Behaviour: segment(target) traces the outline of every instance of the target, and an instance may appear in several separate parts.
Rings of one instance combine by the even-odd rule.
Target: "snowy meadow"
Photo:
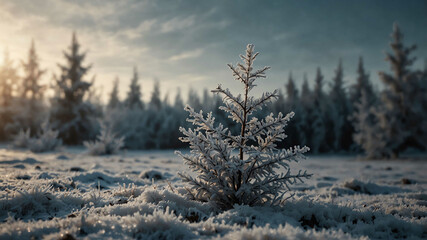
[[[217,211],[206,203],[191,200],[177,172],[187,171],[181,159],[171,151],[127,151],[115,156],[90,156],[81,148],[65,149],[61,152],[37,154],[26,151],[7,150],[3,147],[0,151],[1,190],[0,209],[1,226],[0,239],[92,239],[96,238],[145,239],[267,239],[421,239],[427,237],[427,188],[425,160],[413,159],[386,161],[361,161],[349,156],[314,156],[295,164],[314,174],[312,178],[294,186],[294,196],[278,206],[249,207],[241,205],[226,211]]]

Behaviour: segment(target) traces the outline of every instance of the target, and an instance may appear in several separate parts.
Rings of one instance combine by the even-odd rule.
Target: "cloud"
[[[146,20],[141,22],[136,28],[130,28],[120,31],[119,34],[120,35],[127,37],[127,38],[132,40],[143,37],[143,34],[148,32],[153,29],[153,27],[157,22],[157,20],[155,19],[149,19],[151,20]]]
[[[174,55],[169,58],[169,61],[178,61],[191,58],[196,58],[202,55],[204,51],[203,49],[196,49],[194,50],[185,52],[179,53],[181,54]]]
[[[195,17],[194,15],[183,18],[181,17],[176,17],[169,20],[161,24],[160,31],[162,33],[166,33],[173,32],[185,29],[186,28],[192,27],[195,23]]]

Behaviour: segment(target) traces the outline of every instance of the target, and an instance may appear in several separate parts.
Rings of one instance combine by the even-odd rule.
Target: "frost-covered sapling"
[[[291,174],[289,162],[304,159],[303,153],[307,152],[310,148],[297,146],[287,149],[278,149],[276,144],[286,138],[285,127],[294,114],[293,112],[286,115],[280,113],[275,117],[271,114],[262,119],[251,116],[255,111],[259,110],[266,104],[277,98],[278,91],[263,93],[259,99],[249,95],[251,91],[255,86],[254,82],[259,78],[265,78],[265,73],[270,67],[265,67],[258,70],[253,70],[253,63],[259,53],[254,53],[254,45],[247,45],[246,56],[240,55],[245,64],[238,63],[236,68],[232,64],[228,65],[235,79],[244,85],[244,93],[236,96],[227,89],[223,89],[220,84],[213,92],[222,95],[224,106],[219,107],[229,114],[229,118],[241,125],[240,133],[236,136],[227,128],[221,124],[215,124],[215,119],[211,112],[204,116],[202,111],[196,112],[189,105],[184,108],[189,112],[190,118],[186,120],[193,124],[195,128],[185,129],[181,127],[180,131],[186,136],[179,139],[189,143],[191,150],[190,154],[177,153],[197,176],[194,177],[184,173],[179,174],[183,180],[193,186],[189,190],[196,200],[209,202],[219,209],[231,209],[236,204],[250,205],[277,204],[281,202],[284,196],[290,189],[290,185],[309,177],[312,175],[300,171],[296,174]]]
[[[118,153],[118,152],[124,145],[124,137],[120,137],[119,139],[113,131],[111,124],[109,124],[105,122],[101,122],[101,130],[100,134],[95,142],[91,142],[87,141],[83,143],[87,147],[89,155],[109,155]]]

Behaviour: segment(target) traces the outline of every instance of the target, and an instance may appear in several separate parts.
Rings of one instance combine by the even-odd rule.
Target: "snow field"
[[[209,204],[191,200],[182,182],[177,176],[177,172],[186,171],[186,167],[172,151],[124,151],[120,155],[96,157],[89,155],[79,148],[69,148],[59,153],[35,154],[28,152],[0,149],[0,239],[91,239],[95,238],[126,239],[318,239],[421,239],[427,237],[427,181],[425,177],[426,167],[425,160],[367,161],[357,161],[354,157],[344,156],[333,156],[310,157],[290,169],[306,169],[315,175],[303,184],[294,184],[294,197],[289,199],[281,207],[259,207],[237,206],[233,209],[222,212],[215,211]]]

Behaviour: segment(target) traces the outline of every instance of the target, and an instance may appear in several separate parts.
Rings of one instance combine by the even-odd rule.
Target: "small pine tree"
[[[144,105],[141,99],[142,97],[141,89],[141,85],[138,82],[138,72],[136,67],[134,67],[133,76],[131,83],[129,87],[129,91],[126,98],[124,102],[125,107],[132,109],[133,108],[140,109],[144,109]]]
[[[250,116],[277,97],[277,91],[264,93],[259,99],[249,95],[251,91],[255,86],[254,81],[260,78],[265,78],[265,73],[270,67],[265,67],[258,70],[253,70],[253,64],[258,54],[253,51],[253,45],[247,45],[246,55],[241,57],[245,64],[238,63],[237,67],[229,65],[235,79],[244,85],[244,93],[234,96],[228,89],[224,89],[219,85],[213,92],[222,95],[224,104],[221,109],[228,113],[230,117],[241,126],[241,133],[236,136],[221,124],[215,127],[215,119],[211,113],[204,117],[202,111],[196,113],[192,107],[186,106],[191,118],[187,120],[196,126],[195,130],[179,128],[185,136],[180,140],[189,143],[192,150],[190,154],[184,154],[177,152],[191,169],[199,175],[195,178],[187,174],[181,173],[182,179],[192,185],[192,193],[195,199],[209,202],[220,209],[231,209],[235,204],[260,205],[268,203],[273,204],[280,202],[284,194],[289,190],[289,186],[297,181],[312,176],[305,172],[291,175],[289,162],[304,158],[303,153],[309,151],[308,147],[298,147],[280,150],[276,150],[276,143],[281,141],[286,137],[284,128],[293,116],[292,112],[284,116],[280,112],[276,118],[271,114],[261,120]],[[285,173],[279,174],[273,170],[281,167]],[[236,155],[233,150],[239,151]]]
[[[110,109],[114,109],[120,106],[121,104],[118,94],[118,89],[119,79],[117,76],[116,79],[114,81],[113,88],[110,94],[109,102],[108,103],[107,107]]]

